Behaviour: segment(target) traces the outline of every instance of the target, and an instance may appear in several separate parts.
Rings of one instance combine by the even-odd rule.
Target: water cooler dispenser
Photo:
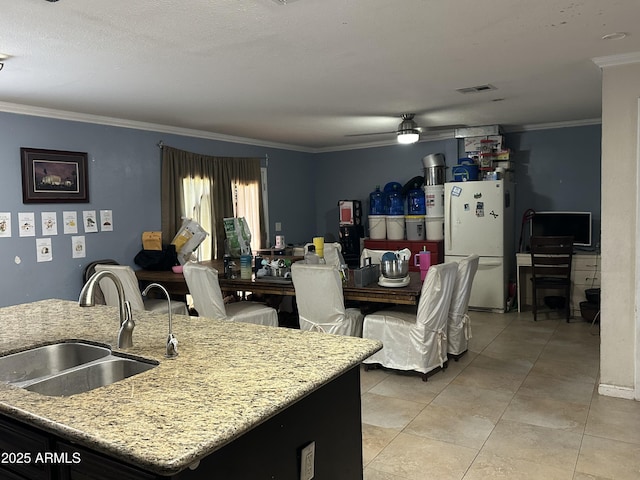
[[[364,228],[362,224],[362,211],[361,202],[356,200],[342,200],[338,202],[339,210],[339,239],[342,249],[342,253],[346,263],[351,268],[358,268],[359,266],[361,248],[360,245],[361,241],[364,237]]]

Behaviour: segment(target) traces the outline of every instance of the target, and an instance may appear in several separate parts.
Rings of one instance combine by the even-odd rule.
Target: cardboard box
[[[500,135],[494,135],[492,136],[481,136],[465,138],[464,143],[465,153],[469,154],[470,153],[481,152],[484,146],[490,145],[491,149],[494,151],[501,151],[505,149],[504,144],[504,137]]]
[[[142,237],[142,244],[144,250],[149,250],[162,251],[162,232],[146,231],[148,232],[143,232]]]

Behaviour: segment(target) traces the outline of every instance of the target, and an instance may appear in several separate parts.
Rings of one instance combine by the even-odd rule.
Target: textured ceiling
[[[315,151],[394,141],[394,134],[358,137],[351,134],[394,131],[402,113],[415,112],[418,125],[427,126],[501,124],[506,130],[528,125],[592,121],[601,115],[601,71],[592,58],[640,52],[640,4],[637,0],[577,1],[539,0],[298,0],[282,5],[274,0],[191,0],[187,2],[164,0],[61,0],[53,4],[44,0],[4,1],[0,11],[0,53],[11,55],[0,74],[0,110],[10,111],[21,105],[192,130]],[[497,89],[473,94],[460,94],[456,89],[489,83]],[[629,35],[621,40],[602,40],[602,35],[623,31]]]

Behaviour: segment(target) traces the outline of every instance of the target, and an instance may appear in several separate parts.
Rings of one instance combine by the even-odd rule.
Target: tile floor
[[[547,316],[534,323],[530,313],[495,314],[471,311],[472,336],[468,353],[457,362],[450,361],[447,370],[435,374],[425,383],[417,376],[382,370],[361,371],[364,480],[435,479],[439,480],[516,479],[575,479],[640,479],[640,402],[600,396],[596,393],[599,368],[599,328],[578,318],[568,324],[556,316]]]

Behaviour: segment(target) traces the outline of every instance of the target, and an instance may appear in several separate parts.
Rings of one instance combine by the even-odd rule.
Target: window
[[[162,178],[161,197],[162,231],[163,239],[172,239],[182,223],[182,217],[192,218],[211,234],[198,249],[198,260],[221,259],[224,253],[225,236],[223,218],[242,216],[247,220],[252,236],[251,246],[253,250],[258,250],[266,243],[265,186],[266,174],[261,167],[262,158],[218,157],[198,154],[162,145]]]
[[[209,232],[212,237],[215,237],[214,225],[212,211],[210,189],[210,183],[208,179],[197,177],[198,178],[189,177],[183,178],[182,183],[183,204],[185,209],[183,216],[190,218],[198,222],[205,231]],[[205,240],[195,252],[198,261],[206,261],[212,259],[212,243]]]
[[[256,181],[245,184],[240,184],[232,181],[232,189],[234,196],[234,216],[245,218],[251,233],[251,247],[253,253],[261,248],[260,241],[261,236],[260,221],[260,204],[261,186],[259,182]]]
[[[262,180],[243,184],[236,182],[232,182],[231,186],[233,194],[233,216],[245,218],[251,232],[251,248],[254,253],[261,248],[260,241],[261,237],[260,206],[260,198],[264,186],[266,190],[266,182],[262,186]],[[211,183],[208,179],[197,177],[182,178],[182,188],[184,211],[183,215],[196,221],[215,238],[215,223],[213,219],[212,197],[210,193]],[[198,261],[205,261],[213,259],[211,242],[203,242],[196,252]]]

